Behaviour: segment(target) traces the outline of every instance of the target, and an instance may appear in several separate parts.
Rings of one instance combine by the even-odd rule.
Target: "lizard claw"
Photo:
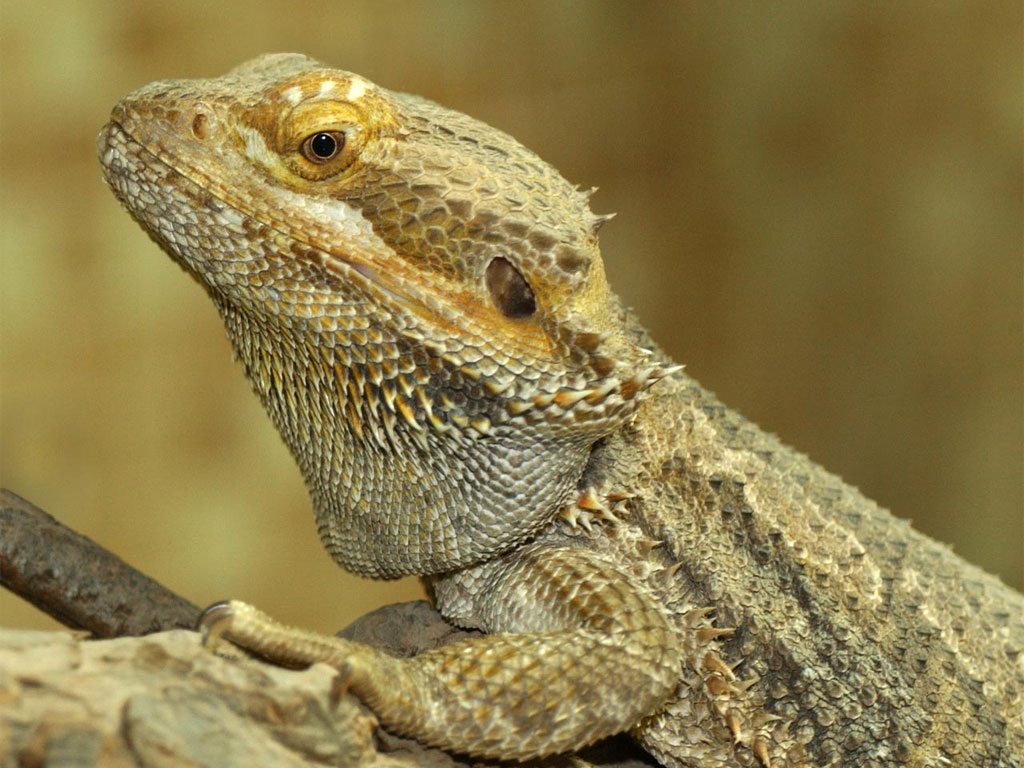
[[[329,695],[329,704],[332,711],[336,710],[341,700],[349,690],[352,676],[352,665],[347,662],[338,667],[337,671],[332,680]]]
[[[232,601],[219,601],[206,608],[201,615],[197,623],[197,629],[201,632],[203,646],[211,649],[215,648],[229,628],[235,613],[232,607]]]

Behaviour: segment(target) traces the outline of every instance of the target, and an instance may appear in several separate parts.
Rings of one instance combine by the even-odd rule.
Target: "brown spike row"
[[[504,405],[510,417],[534,424],[542,423],[550,425],[564,423],[574,431],[596,435],[605,434],[619,424],[633,412],[645,392],[658,381],[679,370],[678,366],[667,367],[658,365],[644,368],[625,378],[610,377],[588,386],[562,387],[552,392],[543,391],[507,400]],[[616,369],[625,368],[617,364]],[[588,423],[593,429],[587,429]]]
[[[571,533],[581,528],[590,534],[596,525],[617,526],[623,521],[615,514],[627,498],[633,498],[633,494],[621,492],[606,492],[593,485],[580,490],[574,500],[559,510],[559,518],[566,524]]]

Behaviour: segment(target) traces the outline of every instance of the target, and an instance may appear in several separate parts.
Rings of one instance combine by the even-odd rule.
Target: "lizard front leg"
[[[491,632],[499,625],[510,632],[466,640],[402,660],[361,644],[281,626],[245,603],[231,602],[212,607],[204,617],[204,629],[271,659],[292,665],[326,661],[340,670],[348,688],[368,704],[387,728],[435,746],[480,757],[524,759],[570,751],[629,728],[662,706],[675,689],[681,673],[681,645],[657,601],[602,558],[586,551],[531,547],[493,564],[478,566],[445,590],[456,590],[463,607],[472,605],[476,625]]]

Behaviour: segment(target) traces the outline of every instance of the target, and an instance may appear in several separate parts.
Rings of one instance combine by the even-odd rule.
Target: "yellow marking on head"
[[[325,80],[320,85],[319,92],[319,96],[325,97],[332,93],[336,89],[337,85],[336,81],[332,80]]]
[[[256,129],[248,126],[240,125],[238,131],[245,144],[245,154],[252,161],[257,162],[266,168],[271,169],[279,167],[280,163],[278,155],[269,148],[262,134]]]
[[[297,105],[302,98],[302,90],[297,85],[286,90],[283,95],[286,101],[293,106]]]
[[[372,86],[370,82],[359,76],[353,76],[350,83],[348,92],[345,98],[350,102],[360,99]]]

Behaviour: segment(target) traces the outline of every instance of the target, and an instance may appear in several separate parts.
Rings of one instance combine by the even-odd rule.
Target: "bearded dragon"
[[[371,579],[419,574],[448,621],[487,633],[404,660],[352,642],[281,626],[249,605],[232,601],[208,609],[205,630],[284,664],[328,662],[389,730],[475,757],[522,760],[574,750],[626,730],[665,766],[1022,766],[1024,756],[1024,599],[727,408],[674,365],[608,288],[597,233],[609,217],[591,213],[588,196],[509,136],[472,118],[298,55],[267,55],[214,79],[153,82],[121,100],[98,139],[105,179],[129,213],[210,294],[248,379],[302,470],[323,544],[342,567]]]

